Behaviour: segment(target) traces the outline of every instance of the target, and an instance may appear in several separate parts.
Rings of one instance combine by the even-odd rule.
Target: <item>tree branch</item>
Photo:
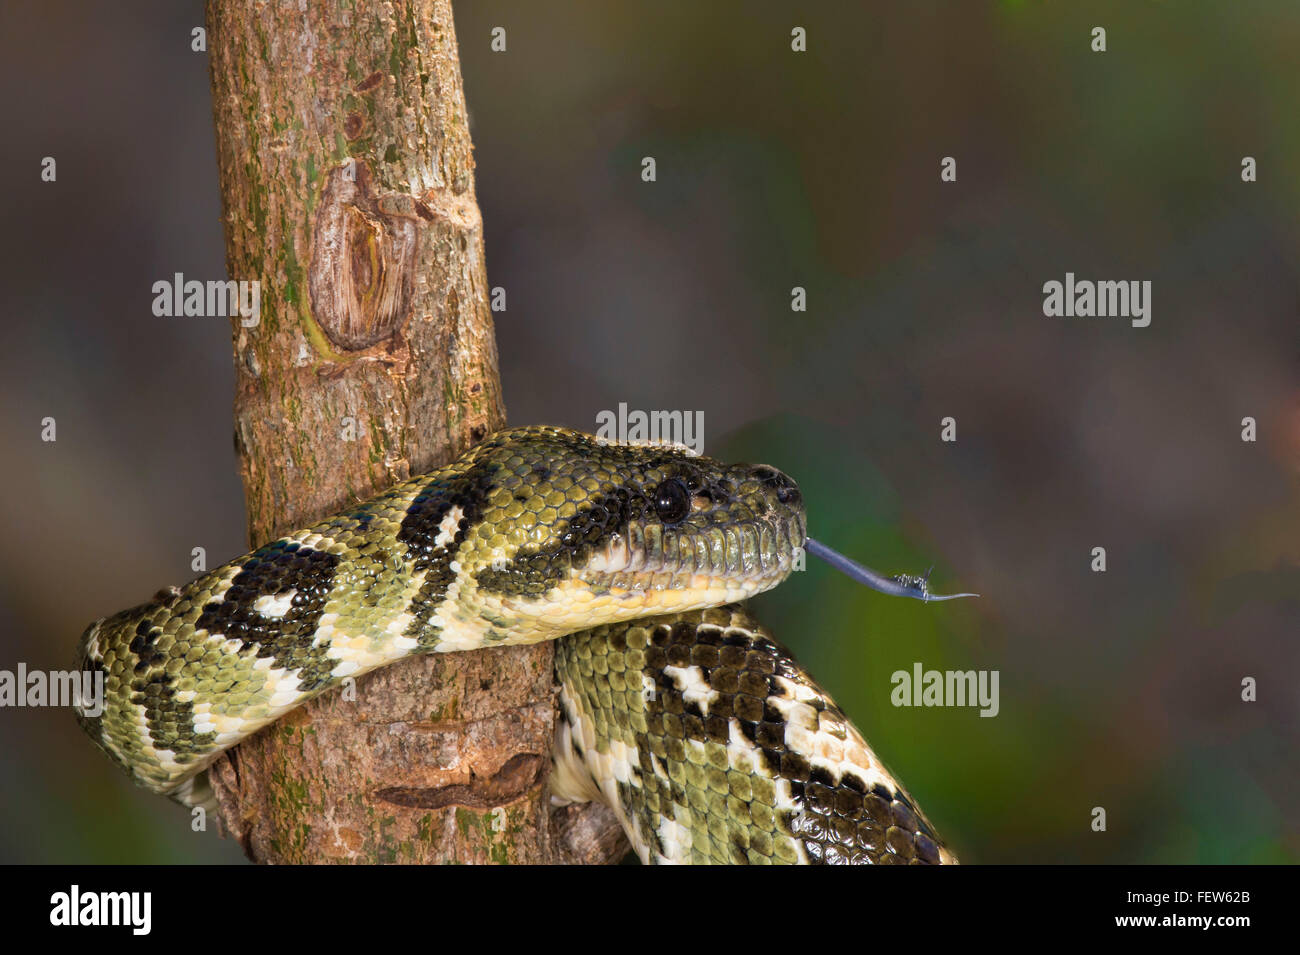
[[[262,281],[261,316],[234,320],[235,436],[246,494],[250,542],[256,546],[451,459],[505,422],[458,53],[449,0],[401,0],[370,4],[317,0],[301,6],[246,0],[210,0],[207,22],[228,266],[231,279]],[[599,861],[625,850],[593,851],[610,818],[593,809],[556,816],[589,850],[552,837],[545,785],[555,716],[551,646],[547,645],[415,658],[365,677],[304,706],[232,751],[210,773],[228,826],[253,860],[268,862],[548,862],[563,857]]]

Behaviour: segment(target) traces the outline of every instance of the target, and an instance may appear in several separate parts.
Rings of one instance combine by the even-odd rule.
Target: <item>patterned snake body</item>
[[[406,482],[344,513],[283,537],[152,601],[91,624],[81,639],[80,669],[104,673],[105,699],[100,717],[78,716],[91,738],[146,786],[190,803],[205,799],[204,770],[218,755],[294,707],[341,682],[414,653],[455,651],[559,638],[556,668],[563,714],[557,733],[552,792],[557,801],[602,800],[616,810],[639,857],[648,862],[955,862],[918,809],[828,697],[735,602],[779,584],[790,572],[806,534],[802,500],[794,481],[769,466],[727,465],[668,447],[615,446],[564,428],[528,427],[493,434],[449,466]]]

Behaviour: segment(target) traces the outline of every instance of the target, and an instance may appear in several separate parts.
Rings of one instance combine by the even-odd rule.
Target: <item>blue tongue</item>
[[[894,596],[910,597],[924,601],[942,601],[967,597],[978,597],[978,594],[966,593],[947,595],[930,594],[927,584],[929,573],[924,577],[899,574],[892,577],[886,577],[866,567],[809,537],[804,544],[806,552],[826,562],[852,579],[882,593]]]

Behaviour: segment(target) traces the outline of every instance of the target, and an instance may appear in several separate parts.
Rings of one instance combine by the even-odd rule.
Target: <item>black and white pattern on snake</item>
[[[552,789],[561,799],[596,800],[613,806],[643,863],[773,864],[955,863],[920,810],[832,700],[740,605],[723,607],[602,627],[576,634],[556,644],[556,667],[564,716],[557,735]]]
[[[530,427],[496,433],[443,469],[415,478],[337,516],[285,536],[148,603],[92,624],[82,638],[80,668],[105,673],[105,708],[98,718],[79,717],[88,733],[143,784],[187,802],[201,798],[202,771],[219,753],[313,696],[341,682],[414,653],[455,651],[559,638],[588,629],[727,605],[773,587],[788,575],[805,536],[803,503],[794,481],[767,466],[728,465],[674,448],[612,445],[564,428]],[[806,824],[797,806],[820,805],[822,777],[794,778],[799,745],[822,745],[822,735],[787,739],[787,756],[754,759],[754,782],[786,827]],[[662,834],[632,836],[653,847],[652,859],[739,861],[733,840],[727,857],[677,852],[684,837],[665,822]],[[774,842],[774,861],[815,861],[818,854],[869,862],[874,850],[826,849],[788,838]],[[700,704],[717,690],[705,684],[666,690],[662,699],[691,696],[704,732],[721,732]],[[873,785],[886,779],[863,744],[861,771],[836,777],[835,786]],[[910,831],[917,859],[932,860],[933,834],[925,827]],[[567,700],[579,701],[590,686],[566,683],[579,670],[557,670]],[[633,799],[597,775],[585,790]],[[569,738],[588,740],[592,725],[579,715]],[[807,679],[790,683],[791,692],[820,694]],[[764,707],[788,706],[768,686]],[[556,794],[572,800],[582,793],[564,790],[562,770]],[[827,700],[820,711],[849,726]],[[776,726],[771,720],[740,721],[744,728]],[[911,803],[891,799],[904,822]],[[760,735],[745,744],[762,748],[771,741]],[[643,810],[622,807],[629,822]],[[652,680],[677,679],[668,668]],[[817,705],[820,696],[787,704]],[[589,738],[594,753],[604,737]]]

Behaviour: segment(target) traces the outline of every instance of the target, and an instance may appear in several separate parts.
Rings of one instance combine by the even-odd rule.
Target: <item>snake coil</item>
[[[955,862],[921,812],[836,705],[738,603],[785,580],[806,540],[803,500],[793,480],[768,466],[728,465],[669,447],[613,445],[565,428],[527,427],[495,433],[447,467],[412,479],[352,509],[283,537],[144,604],[91,624],[80,641],[80,669],[104,673],[103,713],[78,718],[91,737],[142,784],[188,803],[204,799],[204,770],[219,754],[290,710],[344,680],[415,653],[456,651],[558,638],[555,672],[562,699],[551,786],[555,801],[601,800],[615,809],[637,854],[646,862],[727,863]]]

